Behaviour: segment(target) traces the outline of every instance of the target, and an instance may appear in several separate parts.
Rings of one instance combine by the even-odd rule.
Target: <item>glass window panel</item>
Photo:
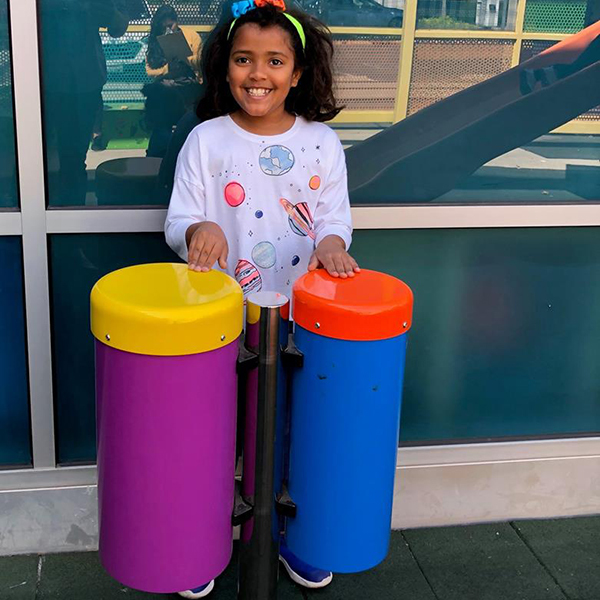
[[[68,206],[165,205],[167,199],[158,192],[156,181],[160,164],[160,153],[145,159],[151,125],[160,134],[157,140],[166,148],[171,129],[196,97],[183,96],[177,86],[162,86],[160,90],[167,94],[154,103],[153,123],[145,109],[144,86],[153,80],[146,72],[147,41],[151,15],[147,0],[93,0],[83,3],[78,0],[39,0],[38,5],[42,36],[42,83],[44,103],[44,128],[48,193],[48,204],[53,207]],[[197,76],[190,66],[191,80]],[[198,37],[192,28],[189,35]]]
[[[335,93],[346,108],[336,126],[347,150],[352,203],[581,203],[600,200],[599,180],[600,114],[597,81],[598,39],[567,60],[560,49],[542,59],[536,56],[556,41],[523,39],[519,54],[515,29],[517,0],[418,0],[417,28],[430,30],[414,40],[413,49],[402,46],[404,0],[296,0],[292,3],[335,27],[370,27],[370,32],[334,33]],[[94,0],[86,5],[74,0],[38,0],[40,10],[49,202],[50,206],[152,206],[168,204],[168,187],[159,186],[161,162],[176,123],[202,91],[195,82],[175,92],[157,75],[156,41],[149,33],[150,23],[162,4],[159,0]],[[591,20],[593,2],[570,3],[565,0],[527,0],[524,28],[536,33],[575,33]],[[228,14],[228,4],[217,0],[196,1],[178,0],[172,3],[186,37],[206,40],[207,28]],[[377,35],[373,28],[399,26],[397,35]],[[440,29],[452,29],[450,36],[435,33]],[[156,69],[146,70],[146,58]]]
[[[380,1],[372,0],[298,0],[292,4],[321,20],[329,26],[342,27],[394,27],[399,28],[403,26],[404,6],[404,0],[384,0]]]
[[[15,142],[12,84],[12,70],[7,0],[0,0],[0,208],[13,208],[18,206],[16,178],[16,165]]]
[[[409,338],[401,428],[401,443],[415,443],[580,435],[600,432],[600,373],[599,369],[600,309],[597,299],[600,291],[600,231],[595,227],[534,229],[355,231],[352,251],[361,266],[391,273],[409,284],[415,295],[414,323]]]
[[[401,439],[405,443],[562,436],[596,433],[600,430],[600,407],[596,401],[600,388],[600,378],[595,367],[597,339],[600,335],[600,315],[595,302],[600,284],[600,235],[595,228],[559,229],[356,231],[353,252],[362,266],[392,273],[407,282],[415,293],[415,320],[409,343]],[[97,279],[114,269],[136,263],[176,259],[166,250],[161,234],[116,234],[108,235],[64,235],[51,237],[54,359],[59,461],[64,464],[94,460],[94,399],[93,340],[89,330],[89,292]]]
[[[408,118],[390,127],[365,129],[361,134],[368,142],[356,143],[347,150],[350,197],[353,204],[388,203],[394,204],[431,202],[443,204],[482,203],[585,203],[600,201],[600,89],[597,84],[600,54],[600,37],[587,42],[565,62],[564,46],[553,48],[555,42],[548,40],[524,40],[520,51],[520,69],[510,69],[514,58],[514,40],[482,38],[433,38],[415,39],[407,106]],[[551,54],[537,56],[547,49]]]
[[[0,380],[2,384],[0,388],[0,468],[31,465],[30,428],[25,331],[21,243],[17,237],[0,237]]]
[[[424,29],[441,29],[472,30],[477,29],[514,30],[515,24],[518,0],[418,0],[417,13],[417,27]]]
[[[50,237],[51,283],[51,310],[53,338],[53,363],[55,386],[54,392],[56,413],[58,463],[71,463],[92,462],[95,458],[95,399],[94,376],[94,344],[89,321],[89,298],[93,285],[104,275],[117,269],[136,264],[158,262],[181,262],[167,247],[162,233],[150,234],[106,234],[54,235]]]

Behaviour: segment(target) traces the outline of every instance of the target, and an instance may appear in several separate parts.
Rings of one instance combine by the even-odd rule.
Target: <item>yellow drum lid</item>
[[[157,263],[129,267],[110,273],[97,282],[91,292],[91,327],[93,335],[101,342],[117,349],[139,354],[167,356],[195,354],[220,348],[234,341],[241,334],[243,323],[243,296],[241,288],[235,280],[222,272],[214,270],[204,273],[190,271],[186,264]]]

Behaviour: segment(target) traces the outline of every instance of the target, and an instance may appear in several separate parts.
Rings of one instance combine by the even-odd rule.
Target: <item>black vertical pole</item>
[[[277,413],[282,410],[285,399],[285,390],[281,380],[281,337],[287,330],[288,298],[282,295],[268,292],[252,293],[247,299],[247,325],[246,336],[248,349],[258,354],[258,381],[256,414],[255,457],[244,456],[244,478],[250,468],[254,474],[254,488],[252,494],[244,496],[244,500],[253,507],[252,518],[243,525],[240,548],[239,589],[238,600],[276,600],[277,594],[279,539],[280,526],[275,501],[281,479],[281,460],[276,458]]]

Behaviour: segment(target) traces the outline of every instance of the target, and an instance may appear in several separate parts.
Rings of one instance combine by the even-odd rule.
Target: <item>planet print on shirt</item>
[[[319,189],[319,188],[321,184],[321,180],[319,176],[315,175],[316,176],[311,177],[309,181],[309,188],[314,191]]]
[[[307,202],[301,202],[294,205],[285,198],[281,198],[280,202],[284,209],[288,215],[288,220],[291,230],[297,235],[310,237],[312,239],[316,239],[313,230],[314,221]]]
[[[291,261],[292,266],[297,266],[300,261],[300,260],[299,256],[295,255],[294,255]]]
[[[259,267],[267,269],[273,267],[276,261],[276,250],[272,243],[264,241],[257,244],[252,251],[252,258],[256,265]]]
[[[244,295],[245,296],[250,293],[259,291],[262,287],[262,279],[259,271],[253,264],[246,260],[240,259],[236,265],[235,274],[235,278],[241,287]]]
[[[245,196],[245,191],[241,184],[237,183],[239,182],[232,181],[225,186],[224,190],[224,194],[225,200],[229,206],[236,207],[240,205],[244,202]]]
[[[266,148],[259,154],[259,164],[261,169],[266,175],[275,176],[280,176],[289,172],[294,165],[295,159],[291,150],[284,146],[280,145],[274,145]]]

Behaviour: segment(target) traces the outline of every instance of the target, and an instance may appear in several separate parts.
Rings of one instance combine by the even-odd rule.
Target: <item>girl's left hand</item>
[[[345,248],[345,243],[342,238],[336,235],[329,235],[322,239],[313,253],[309,261],[308,268],[308,272],[321,267],[325,268],[330,275],[343,278],[352,277],[360,271],[358,264],[348,253]]]

